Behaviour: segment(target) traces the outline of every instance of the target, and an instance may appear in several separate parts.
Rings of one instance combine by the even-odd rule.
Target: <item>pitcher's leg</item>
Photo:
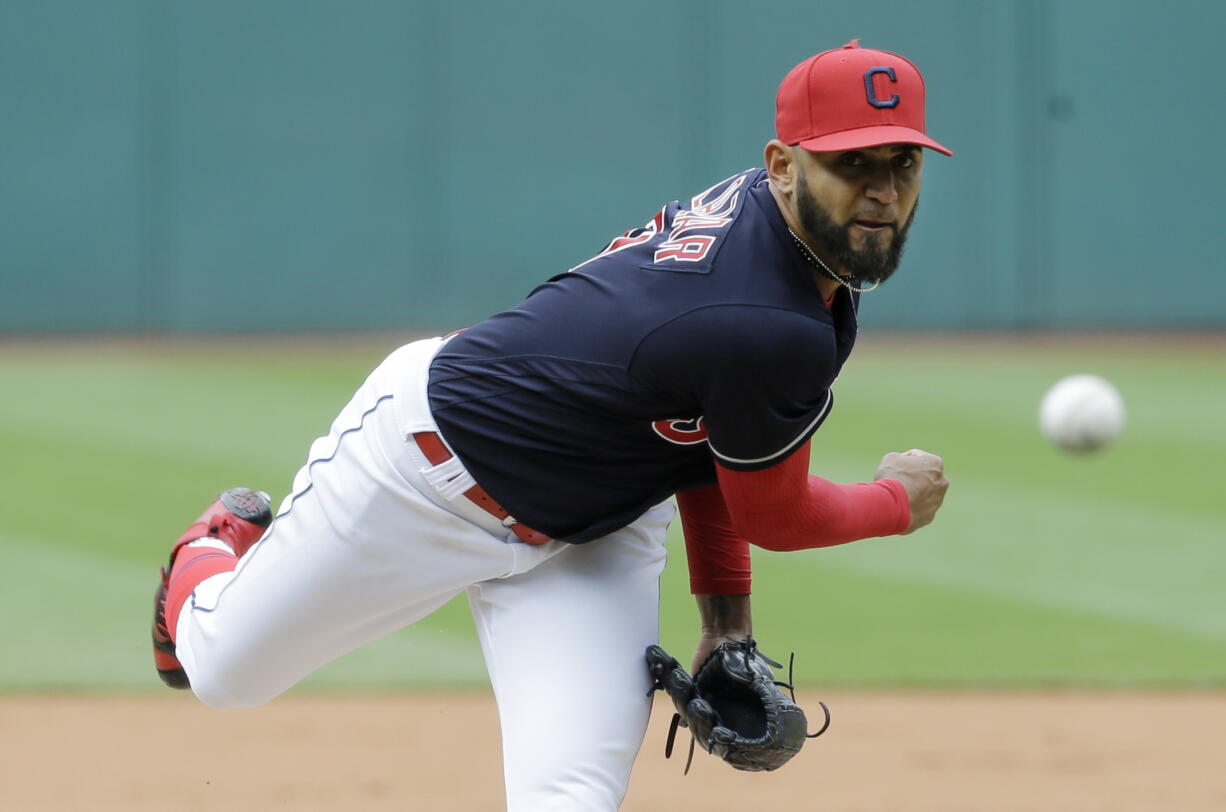
[[[629,527],[596,541],[568,548],[527,573],[471,586],[469,596],[499,709],[502,731],[504,767],[509,812],[597,812],[616,809],[624,796],[632,766],[644,734],[650,710],[649,681],[643,659],[645,647],[658,640],[659,580],[667,556],[662,542],[674,509],[667,504],[657,507]]]
[[[352,541],[330,533],[313,491],[298,499],[291,514],[277,522],[273,533],[256,547],[237,571],[215,576],[200,584],[184,609],[177,627],[177,655],[198,698],[216,708],[248,707],[269,701],[323,665],[371,641],[428,615],[463,588],[453,583],[414,581],[404,564],[411,562],[436,573],[447,564],[445,556],[428,556],[429,548],[404,547],[405,562],[394,562],[377,549],[353,548]]]
[[[288,499],[266,535],[238,563],[236,571],[218,574],[198,584],[180,613],[175,635],[176,654],[198,697],[214,706],[237,707],[262,703],[278,695],[318,667],[378,637],[420,619],[473,582],[512,572],[515,555],[509,545],[438,507],[404,478],[413,465],[400,457],[407,452],[394,419],[391,400],[364,386],[338,419],[330,435],[317,441],[295,484],[295,495]]]

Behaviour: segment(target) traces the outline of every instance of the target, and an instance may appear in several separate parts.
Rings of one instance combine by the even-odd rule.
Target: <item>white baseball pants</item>
[[[460,495],[447,500],[425,475],[432,467],[411,438],[412,432],[437,430],[426,403],[427,368],[443,339],[428,339],[399,348],[372,373],[335,421],[328,436],[317,439],[270,529],[232,571],[201,582],[177,622],[176,651],[198,698],[223,709],[256,705],[276,697],[315,669],[372,640],[421,619],[463,590],[467,592],[500,713],[509,812],[615,810],[622,800],[651,709],[643,650],[658,639],[658,583],[666,558],[664,539],[674,508],[661,503],[627,527],[583,546],[554,541],[538,546],[523,544],[495,518]]]

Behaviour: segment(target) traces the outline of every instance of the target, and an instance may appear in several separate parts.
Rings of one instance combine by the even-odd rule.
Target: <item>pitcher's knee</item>
[[[241,686],[230,685],[221,680],[207,678],[203,679],[191,678],[191,689],[198,699],[209,707],[220,710],[232,710],[252,707],[262,704],[270,699],[259,695],[244,692]]]
[[[217,658],[212,662],[198,664],[188,672],[192,691],[200,701],[212,708],[226,710],[247,708],[264,704],[282,693],[287,686],[273,685],[266,674],[261,674],[257,664],[242,662],[227,662],[225,658]]]

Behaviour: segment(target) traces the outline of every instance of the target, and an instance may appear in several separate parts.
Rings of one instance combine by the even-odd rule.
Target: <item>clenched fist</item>
[[[903,485],[909,497],[911,522],[903,534],[909,534],[932,522],[943,501],[949,483],[944,474],[942,459],[938,456],[918,449],[913,449],[902,453],[892,452],[885,455],[876,472],[873,480],[896,479]]]

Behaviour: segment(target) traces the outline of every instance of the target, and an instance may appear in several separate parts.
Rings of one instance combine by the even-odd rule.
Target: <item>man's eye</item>
[[[864,162],[864,157],[859,153],[852,152],[850,153],[846,153],[841,156],[841,163],[848,166],[861,166]]]
[[[905,169],[912,168],[915,164],[915,160],[913,156],[909,155],[898,155],[895,160],[895,166]]]

